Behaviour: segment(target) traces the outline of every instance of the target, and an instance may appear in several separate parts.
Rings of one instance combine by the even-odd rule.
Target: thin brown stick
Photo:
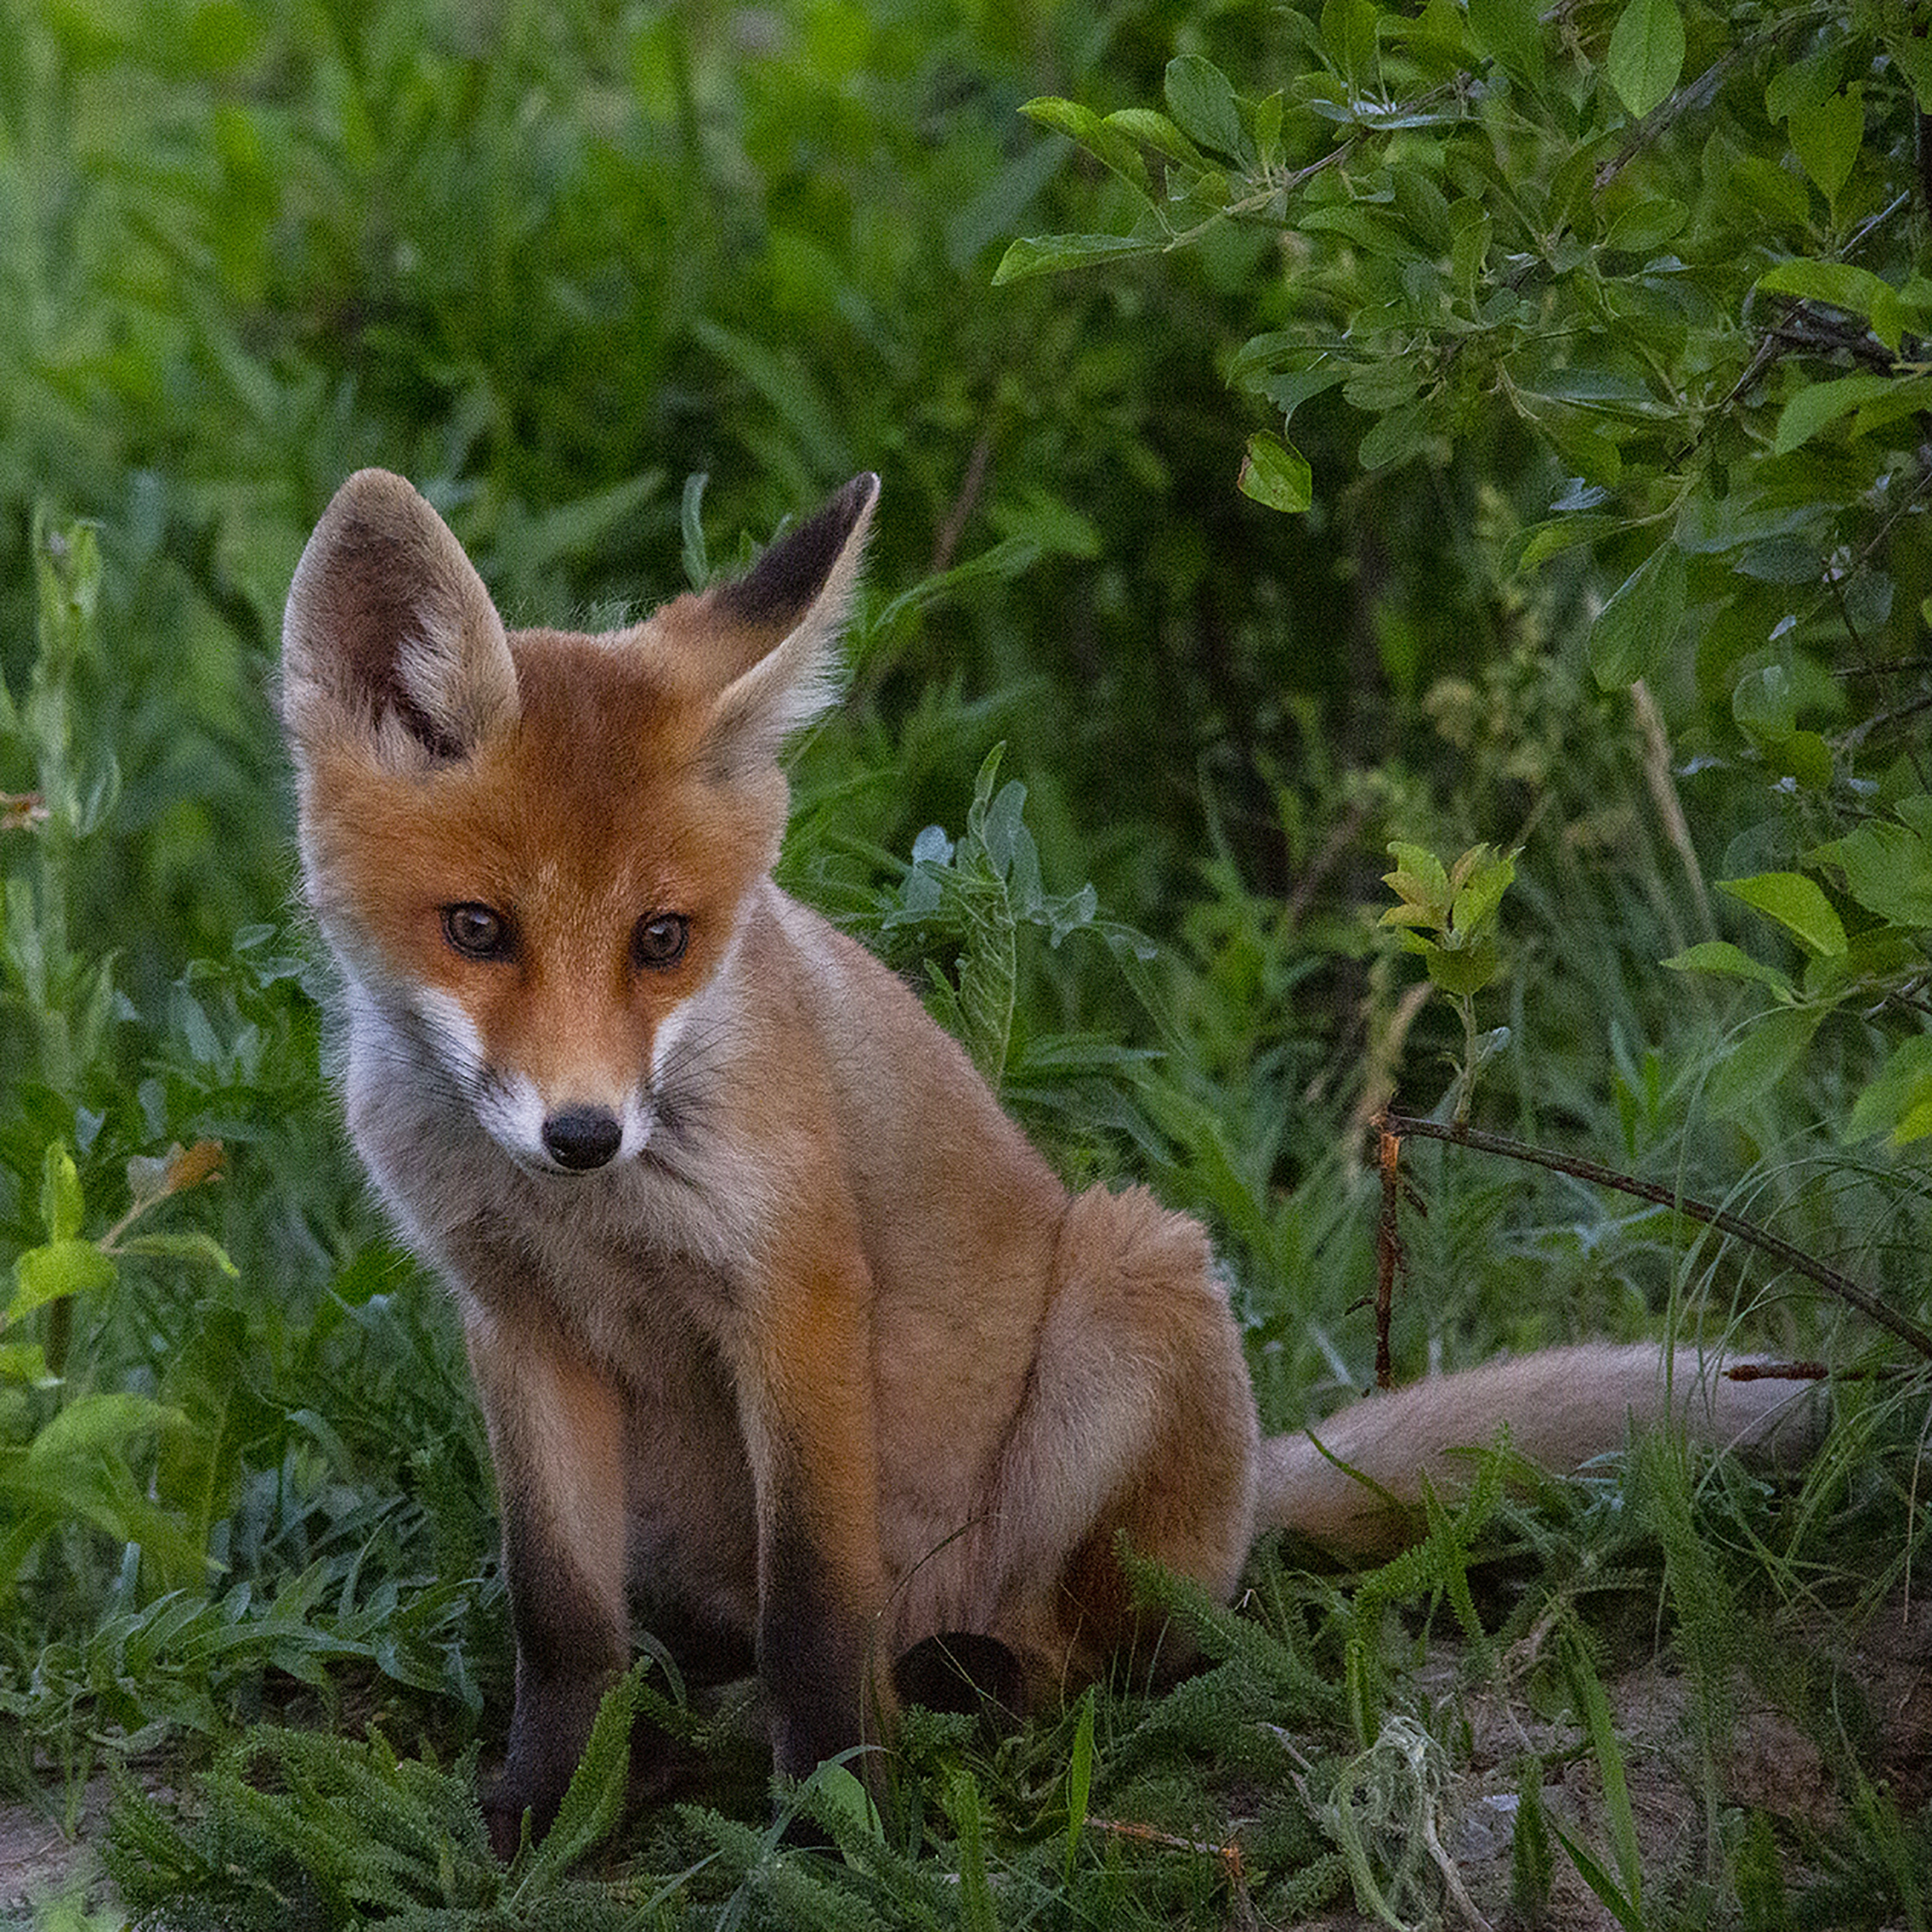
[[[1395,1275],[1403,1264],[1404,1254],[1399,1230],[1400,1138],[1385,1124],[1379,1133],[1379,1160],[1382,1189],[1382,1205],[1377,1236],[1378,1282],[1376,1308],[1376,1386],[1386,1389],[1393,1386],[1390,1335]]]
[[[984,431],[973,447],[961,488],[935,542],[929,573],[937,576],[950,567],[971,517],[984,490],[992,453],[991,433]]]
[[[1524,1162],[1651,1202],[1747,1242],[1845,1301],[1927,1358],[1932,1359],[1932,1333],[1893,1310],[1852,1280],[1747,1219],[1658,1184],[1645,1182],[1578,1157],[1553,1153],[1502,1135],[1393,1114],[1384,1109],[1372,1124],[1384,1138],[1416,1136],[1464,1145],[1478,1151]],[[1384,1215],[1387,1215],[1388,1168],[1384,1168]]]

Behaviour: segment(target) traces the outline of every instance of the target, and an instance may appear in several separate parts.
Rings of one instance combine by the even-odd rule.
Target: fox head
[[[745,896],[776,859],[788,799],[777,757],[786,739],[829,702],[837,645],[879,484],[863,474],[770,547],[744,577],[673,600],[638,624],[600,635],[506,629],[478,573],[436,511],[402,478],[372,469],[352,476],[329,504],[297,566],[284,617],[281,709],[295,764],[305,893],[352,986],[426,1049],[494,1140],[528,1169],[586,1173],[641,1151],[658,1119],[658,1083],[672,1048],[729,958]]]

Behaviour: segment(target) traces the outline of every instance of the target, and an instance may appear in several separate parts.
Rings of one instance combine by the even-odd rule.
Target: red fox
[[[1070,1194],[910,992],[860,946],[778,889],[770,876],[787,814],[781,748],[823,708],[879,482],[864,474],[770,547],[747,573],[604,636],[505,629],[477,572],[434,509],[401,478],[372,469],[343,485],[305,547],[287,600],[282,705],[296,770],[306,896],[339,964],[348,1124],[406,1239],[454,1290],[498,1475],[517,1666],[507,1766],[487,1808],[500,1849],[552,1821],[605,1687],[630,1660],[632,1598],[689,1631],[751,1645],[783,1774],[890,1732],[896,1659],[942,1636],[997,1648],[1036,1698],[1091,1677],[1137,1635],[1117,1539],[1226,1600],[1260,1529],[1288,1526],[1346,1554],[1393,1545],[1425,1480],[1454,1488],[1454,1446],[1486,1441],[1505,1420],[1529,1456],[1565,1470],[1622,1441],[1628,1420],[1667,1411],[1719,1444],[1764,1434],[1788,1393],[1775,1383],[1709,1380],[1692,1353],[1593,1345],[1556,1351],[1364,1399],[1308,1437],[1262,1440],[1237,1332],[1200,1226],[1136,1189]]]

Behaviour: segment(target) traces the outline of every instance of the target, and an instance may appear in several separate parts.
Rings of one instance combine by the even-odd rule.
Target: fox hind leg
[[[1163,1209],[1142,1189],[1117,1193],[1092,1189],[1071,1202],[1057,1243],[1053,1281],[1029,1391],[1006,1446],[988,1526],[990,1568],[1005,1582],[992,1633],[1023,1660],[1033,1701],[1093,1678],[1116,1655],[1150,1640],[1117,1556],[1117,1540],[1223,1598],[1233,1594],[1252,1539],[1259,1430],[1233,1315],[1213,1274],[1205,1233],[1190,1219]]]

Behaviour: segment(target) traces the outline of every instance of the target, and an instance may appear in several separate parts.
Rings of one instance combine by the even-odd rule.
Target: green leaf
[[[1245,145],[1239,106],[1232,85],[1219,68],[1199,54],[1179,54],[1167,63],[1163,90],[1172,119],[1191,139],[1208,150],[1239,161],[1245,157]]]
[[[1610,528],[1609,519],[1587,513],[1568,512],[1525,531],[1522,551],[1515,567],[1527,573],[1549,560],[1580,543],[1594,541]]]
[[[866,1787],[846,1762],[831,1759],[818,1764],[808,1781],[824,1801],[825,1810],[850,1828],[855,1835],[883,1842],[884,1831],[879,1813]]]
[[[1605,689],[1626,688],[1655,670],[1682,619],[1688,594],[1684,554],[1673,541],[1665,540],[1624,580],[1597,617],[1588,643],[1589,661],[1599,686]]]
[[[1159,241],[1128,236],[1100,234],[1066,234],[1016,239],[1009,246],[992,277],[995,287],[1031,277],[1157,252],[1162,244]]]
[[[1480,936],[1494,923],[1502,899],[1515,879],[1515,850],[1495,854],[1486,843],[1464,852],[1450,875],[1454,892],[1451,925],[1464,939]]]
[[[1533,87],[1540,87],[1544,75],[1544,53],[1540,9],[1536,0],[1469,0],[1468,12],[1470,32],[1482,49]]]
[[[141,1394],[123,1391],[83,1396],[63,1406],[39,1432],[26,1452],[26,1465],[36,1471],[77,1458],[91,1460],[104,1453],[117,1452],[131,1438],[156,1428],[186,1428],[189,1420],[182,1411]]]
[[[954,1767],[940,1791],[941,1800],[954,1829],[959,1867],[959,1923],[964,1932],[997,1932],[998,1920],[986,1862],[984,1811],[978,1787],[971,1771],[962,1765]]]
[[[1602,1787],[1604,1804],[1627,1903],[1634,1912],[1640,1906],[1641,1854],[1628,1787],[1624,1757],[1600,1679],[1580,1637],[1569,1634],[1561,1645],[1561,1652],[1575,1704],[1591,1743]]]
[[[1706,1104],[1712,1113],[1721,1117],[1733,1117],[1766,1095],[1784,1078],[1808,1046],[1821,1020],[1822,1009],[1813,1008],[1779,1008],[1759,1017],[1730,1037],[1705,1087]]]
[[[1628,1898],[1601,1863],[1583,1846],[1552,1821],[1549,1828],[1578,1872],[1624,1932],[1649,1932],[1649,1923],[1638,1906]]]
[[[1430,427],[1429,414],[1422,403],[1415,403],[1389,410],[1364,434],[1358,449],[1358,461],[1365,470],[1373,471],[1395,465],[1417,454],[1428,441]]]
[[[1281,154],[1281,134],[1284,111],[1284,90],[1277,89],[1255,104],[1253,132],[1258,164],[1263,170],[1271,170],[1279,164]]]
[[[1917,415],[1932,405],[1932,374],[1921,362],[1918,366],[1922,372],[1890,379],[1885,390],[1865,403],[1859,408],[1850,433],[1855,437],[1883,430],[1903,417]]]
[[[689,587],[700,592],[709,583],[710,568],[702,517],[702,499],[709,480],[708,472],[696,471],[687,476],[682,492],[680,518],[683,566]]]
[[[1859,827],[1845,838],[1821,847],[1810,855],[1810,862],[1835,865],[1843,871],[1848,892],[1861,906],[1897,925],[1917,929],[1932,928],[1932,842],[1905,825],[1876,819]]]
[[[39,1307],[72,1295],[101,1291],[112,1285],[116,1278],[115,1264],[90,1241],[66,1238],[23,1251],[15,1260],[16,1289],[5,1318],[8,1325],[18,1321]]]
[[[180,1260],[213,1268],[230,1278],[239,1278],[239,1271],[222,1246],[210,1235],[201,1230],[159,1231],[129,1236],[115,1243],[117,1253]]]
[[[1767,80],[1764,97],[1766,114],[1772,121],[1786,120],[1793,112],[1817,105],[1836,90],[1844,72],[1843,44],[1823,37],[1811,52],[1774,66]]]
[[[1805,385],[1789,398],[1780,417],[1774,440],[1774,453],[1782,456],[1800,447],[1834,420],[1877,397],[1888,394],[1896,386],[1894,379],[1877,374],[1859,373]]]
[[[37,1343],[0,1343],[0,1382],[9,1382],[36,1387],[57,1386],[59,1378],[53,1376],[46,1364],[43,1349]]]
[[[1038,560],[1041,553],[1038,544],[1022,538],[1008,537],[951,569],[921,580],[888,603],[872,621],[869,635],[873,639],[886,637],[904,617],[968,587],[986,580],[1004,584],[1021,576]]]
[[[1537,416],[1538,424],[1548,437],[1566,468],[1585,484],[1601,491],[1614,488],[1621,479],[1622,454],[1617,441],[1580,413],[1559,407]]]
[[[1833,774],[1831,748],[1820,733],[1808,730],[1794,730],[1787,736],[1764,747],[1767,766],[1776,776],[1792,777],[1807,791],[1821,791],[1828,787]]]
[[[1452,893],[1447,870],[1430,849],[1400,841],[1390,842],[1386,849],[1396,862],[1396,870],[1383,876],[1383,882],[1409,907],[1426,913],[1430,922],[1447,928]]]
[[[1462,948],[1440,944],[1413,930],[1404,930],[1400,934],[1403,947],[1423,957],[1430,981],[1444,992],[1461,998],[1472,996],[1488,985],[1497,971],[1500,961],[1497,947],[1485,940]]]
[[[1671,94],[1681,73],[1685,48],[1684,25],[1675,0],[1629,0],[1611,33],[1605,67],[1613,86],[1634,118],[1643,119]]]
[[[1443,191],[1431,177],[1420,168],[1404,168],[1394,173],[1390,184],[1395,206],[1410,233],[1426,247],[1439,254],[1447,254],[1453,249],[1459,226]]]
[[[1848,1139],[1862,1140],[1883,1131],[1896,1146],[1932,1134],[1932,1035],[1920,1034],[1903,1041],[1893,1053],[1883,1071],[1859,1094],[1846,1129]]]
[[[1777,743],[1791,736],[1796,726],[1796,690],[1790,670],[1782,663],[1774,662],[1758,666],[1740,677],[1732,693],[1732,713],[1740,730],[1757,745],[1762,747]]]
[[[1346,380],[1349,372],[1340,362],[1328,361],[1274,374],[1247,372],[1237,376],[1231,367],[1230,380],[1239,380],[1263,395],[1282,411],[1284,426],[1302,403]],[[1237,355],[1235,367],[1239,366],[1242,359]]]
[[[1932,114],[1932,36],[1913,33],[1906,26],[1886,33],[1885,43],[1890,56],[1906,77],[1913,89],[1920,114]]]
[[[641,1658],[604,1693],[583,1752],[566,1789],[555,1821],[540,1845],[519,1856],[511,1889],[512,1900],[534,1898],[556,1881],[607,1835],[622,1815],[628,1782],[631,1736],[644,1675],[652,1665],[648,1656]]]
[[[1630,253],[1650,254],[1679,233],[1689,220],[1690,211],[1683,202],[1669,196],[1647,196],[1626,202],[1618,210],[1604,238],[1606,247]]]
[[[1077,103],[1057,97],[1043,97],[1023,104],[1020,111],[1029,118],[1077,142],[1134,189],[1144,201],[1148,199],[1149,178],[1146,165],[1134,141],[1122,129],[1112,126],[1090,109]]]
[[[1542,1759],[1531,1754],[1524,1759],[1519,1778],[1515,1829],[1512,1835],[1510,1903],[1517,1914],[1528,1924],[1540,1923],[1546,1917],[1553,1873],[1553,1859],[1549,1844],[1549,1828],[1541,1796],[1543,1774]]]
[[[41,1220],[51,1240],[59,1242],[78,1235],[84,1218],[84,1200],[75,1162],[63,1142],[56,1141],[48,1145],[43,1157],[40,1205]]]
[[[1292,513],[1308,511],[1312,502],[1312,470],[1306,457],[1282,438],[1267,432],[1257,432],[1250,437],[1236,485],[1243,494],[1276,510]]]
[[[1077,1852],[1087,1815],[1094,1764],[1094,1692],[1090,1685],[1082,1696],[1073,1744],[1069,1757],[1067,1835],[1063,1863],[1063,1885],[1071,1886]]]
[[[1896,352],[1909,319],[1897,289],[1871,271],[1842,262],[1792,258],[1777,264],[1760,277],[1755,287],[1761,291],[1787,294],[1800,299],[1818,301],[1866,318],[1880,342]]]
[[[1848,941],[1842,920],[1816,882],[1804,874],[1776,871],[1719,883],[1723,890],[1784,926],[1807,951],[1819,957],[1835,957],[1845,953]]]
[[[1864,121],[1862,83],[1854,82],[1815,104],[1793,108],[1786,123],[1791,145],[1808,175],[1830,201],[1835,202],[1851,172],[1863,139]]]
[[[1665,967],[1673,971],[1691,971],[1738,978],[1762,985],[1784,997],[1791,997],[1795,991],[1789,975],[1774,967],[1754,959],[1730,941],[1713,940],[1699,944],[1661,962]]]
[[[1129,107],[1115,111],[1105,117],[1106,125],[1153,149],[1166,158],[1190,167],[1202,167],[1207,163],[1199,148],[1165,115],[1151,109]]]
[[[1811,192],[1801,175],[1782,167],[1765,155],[1740,155],[1733,161],[1728,173],[1728,191],[1739,212],[1754,213],[1770,228],[1799,230],[1808,219],[1811,205]]]
[[[1330,61],[1346,83],[1352,95],[1378,92],[1380,83],[1377,42],[1378,11],[1370,0],[1325,0],[1320,17],[1321,43]]]

